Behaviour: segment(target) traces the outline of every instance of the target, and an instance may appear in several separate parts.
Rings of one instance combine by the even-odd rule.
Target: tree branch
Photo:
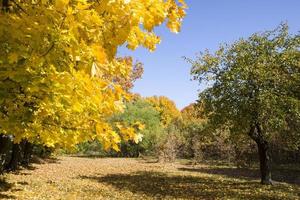
[[[19,9],[27,15],[30,15],[16,2],[14,1],[16,0],[11,0]],[[8,1],[9,0],[7,0],[7,1]]]
[[[49,55],[49,52],[53,49],[55,45],[55,41],[53,41],[53,42],[46,52],[41,55],[41,57],[43,57],[47,55],[48,53]],[[61,29],[63,25],[66,18],[66,16],[64,16],[60,25],[59,24],[59,29]]]

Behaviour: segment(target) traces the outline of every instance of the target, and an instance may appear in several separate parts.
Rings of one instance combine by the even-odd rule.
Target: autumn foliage
[[[172,100],[165,96],[143,97],[132,92],[135,81],[141,78],[144,72],[143,63],[130,56],[120,56],[117,50],[125,48],[133,51],[140,47],[152,52],[162,40],[156,33],[156,28],[164,25],[170,32],[179,33],[186,14],[187,5],[184,0],[0,0],[0,194],[0,198],[15,198],[10,192],[16,193],[16,198],[27,199],[36,198],[56,199],[63,195],[70,199],[82,198],[95,199],[103,198],[110,199],[160,198],[207,199],[233,198],[238,199],[296,199],[300,189],[288,183],[298,184],[300,180],[295,174],[299,174],[300,148],[300,34],[290,34],[288,25],[283,23],[273,30],[254,34],[231,44],[223,44],[214,52],[206,50],[197,54],[194,59],[183,57],[191,66],[190,74],[201,86],[197,101],[187,106],[180,111]],[[273,184],[273,180],[287,182],[276,186],[277,190],[255,184],[260,169],[261,184]],[[89,157],[139,157],[139,159],[111,159],[91,160]],[[22,169],[21,167],[32,169],[36,167],[35,173],[5,173]],[[289,177],[282,173],[277,173],[275,168],[286,170],[294,176]],[[44,163],[44,169],[36,163]]]
[[[0,132],[7,135],[13,135],[14,142],[19,142],[25,139],[32,143],[40,143],[50,147],[72,148],[78,143],[95,139],[100,141],[107,148],[113,147],[117,150],[117,144],[123,139],[135,139],[135,128],[122,127],[120,132],[116,133],[106,119],[114,113],[123,111],[123,101],[131,98],[128,92],[133,80],[137,78],[134,74],[139,74],[141,68],[134,68],[131,58],[117,58],[116,53],[119,46],[124,45],[133,50],[141,46],[153,51],[161,39],[152,30],[165,22],[168,28],[173,32],[179,32],[181,21],[185,14],[186,4],[181,0],[177,1],[173,0],[117,0],[113,1],[107,0],[98,1],[80,0],[44,0],[38,1],[24,0],[2,0],[2,10],[0,14],[0,98],[0,119],[1,123]]]
[[[154,96],[152,97],[147,97],[146,100],[147,101],[160,113],[161,118],[161,122],[163,126],[167,126],[174,120],[180,118],[180,112],[176,107],[175,103],[171,100],[168,98],[164,96]]]

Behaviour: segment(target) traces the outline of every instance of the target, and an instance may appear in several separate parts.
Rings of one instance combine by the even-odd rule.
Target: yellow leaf
[[[119,146],[117,144],[113,144],[112,147],[115,151],[119,152],[120,150]]]
[[[105,52],[105,51],[102,46],[98,45],[93,45],[92,48],[93,54],[96,59],[99,62],[97,63],[104,64],[107,60],[107,56]]]
[[[17,62],[18,60],[18,54],[14,53],[10,53],[12,54],[9,54],[8,58],[9,64],[12,64]]]
[[[55,5],[56,9],[61,10],[63,10],[66,6],[67,5],[69,4],[69,0],[56,0],[55,3]]]

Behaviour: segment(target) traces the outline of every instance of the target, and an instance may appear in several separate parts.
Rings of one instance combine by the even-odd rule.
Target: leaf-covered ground
[[[274,178],[280,181],[285,180],[290,183],[278,182],[273,186],[266,186],[260,185],[257,176],[257,171],[253,170],[237,169],[231,167],[211,165],[191,165],[186,162],[179,162],[171,164],[164,164],[153,162],[151,160],[115,158],[94,158],[72,157],[60,157],[56,159],[47,160],[43,163],[33,165],[28,169],[24,169],[16,173],[5,174],[0,183],[0,199],[35,199],[39,200],[46,199],[60,199],[67,200],[84,199],[88,200],[97,199],[210,199],[300,199],[300,191],[299,170],[289,171],[290,176],[284,173],[284,169],[279,173]]]

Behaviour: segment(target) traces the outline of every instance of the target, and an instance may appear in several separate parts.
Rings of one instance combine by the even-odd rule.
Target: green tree
[[[212,55],[208,50],[200,54],[195,60],[187,59],[192,66],[191,75],[201,83],[206,83],[210,86],[199,94],[200,101],[204,102],[205,112],[209,120],[209,124],[215,128],[228,126],[231,134],[246,134],[257,143],[260,161],[261,183],[266,184],[272,184],[271,175],[269,149],[269,141],[271,137],[281,137],[287,139],[289,147],[299,147],[300,135],[299,136],[300,113],[300,34],[290,35],[286,24],[281,24],[277,29],[259,34],[254,34],[247,39],[241,39],[231,45],[223,45]]]
[[[163,134],[163,128],[161,122],[160,114],[150,103],[145,100],[141,98],[136,98],[135,100],[126,104],[126,107],[123,113],[117,114],[110,120],[113,122],[121,122],[122,124],[126,124],[130,125],[138,122],[144,125],[144,129],[140,131],[143,137],[141,142],[137,143],[130,141],[126,142],[126,141],[122,142],[121,147],[121,153],[125,156],[137,156],[141,153],[149,154],[153,153],[157,145],[161,139]]]

